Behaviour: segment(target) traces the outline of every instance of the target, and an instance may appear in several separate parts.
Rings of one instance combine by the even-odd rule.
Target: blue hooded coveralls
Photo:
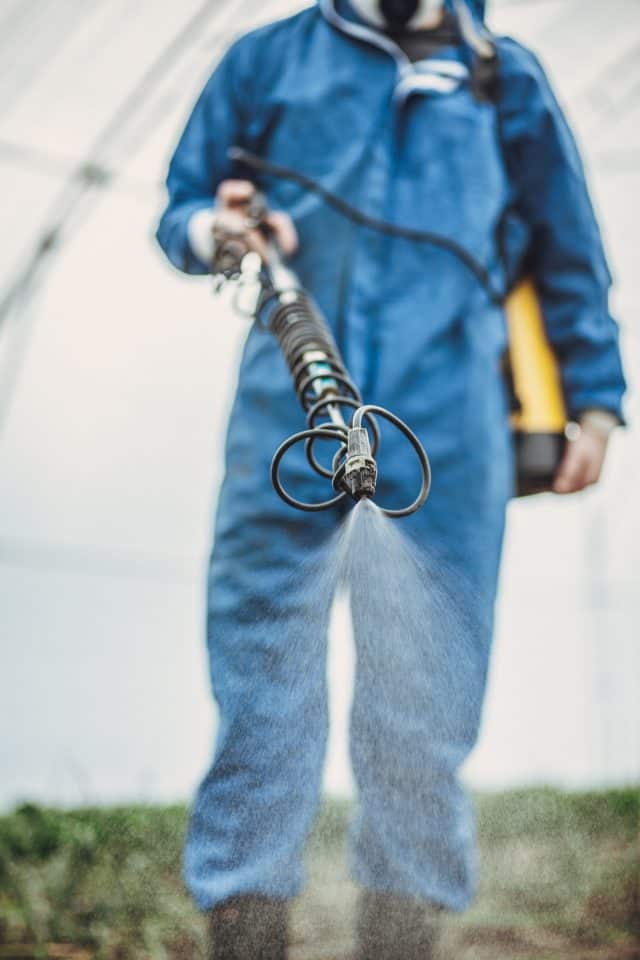
[[[436,61],[411,65],[397,48],[360,22],[345,0],[321,0],[321,4],[244,36],[231,47],[204,88],[175,152],[168,175],[169,202],[158,229],[158,240],[174,266],[193,275],[208,272],[189,247],[186,225],[194,212],[210,206],[222,179],[247,175],[228,160],[227,149],[235,144],[307,174],[373,216],[453,238],[487,268],[497,286],[504,285],[505,264],[496,238],[506,210],[511,210],[506,237],[507,258],[515,262],[524,236],[532,242],[530,264],[543,300],[548,335],[558,354],[570,415],[598,407],[619,414],[624,385],[614,324],[606,307],[610,279],[576,147],[540,66],[532,54],[511,39],[497,39],[502,84],[498,107],[475,99],[468,80],[469,52],[464,46],[440,51]],[[477,737],[490,648],[491,624],[506,506],[514,485],[507,394],[500,372],[506,341],[504,313],[465,265],[443,249],[387,236],[356,226],[292,182],[261,182],[272,208],[289,211],[299,232],[300,248],[291,265],[319,304],[366,402],[384,405],[405,420],[420,437],[432,460],[434,485],[427,506],[401,525],[417,543],[434,548],[471,588],[476,617],[483,625],[472,641],[442,630],[440,654],[428,665],[431,695],[416,711],[410,697],[382,697],[381,687],[393,665],[359,629],[361,597],[351,596],[358,666],[349,736],[360,811],[352,836],[353,875],[368,888],[416,896],[451,909],[464,909],[473,892],[473,821],[456,774]],[[302,884],[301,852],[318,802],[327,732],[326,637],[330,598],[310,590],[303,564],[318,553],[341,520],[340,513],[301,514],[282,503],[269,482],[269,461],[280,442],[305,424],[273,335],[254,327],[246,342],[226,445],[226,474],[219,500],[209,581],[208,634],[212,684],[221,715],[215,757],[195,799],[185,857],[186,880],[201,909],[249,891],[289,899]],[[380,470],[379,503],[402,506],[416,494],[411,451],[389,433]],[[317,500],[325,493],[301,461],[287,477],[296,495]],[[456,691],[440,679],[438,663],[453,670]]]

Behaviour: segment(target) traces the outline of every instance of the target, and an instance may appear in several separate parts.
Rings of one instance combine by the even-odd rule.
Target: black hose
[[[431,468],[427,454],[417,437],[401,419],[386,409],[376,405],[363,405],[354,414],[352,425],[355,428],[361,427],[363,418],[368,417],[374,414],[385,419],[397,428],[407,439],[414,449],[420,464],[422,477],[419,491],[417,497],[409,506],[400,509],[380,508],[386,516],[394,518],[406,517],[420,509],[428,497],[431,489]]]
[[[486,291],[492,302],[496,304],[503,304],[505,297],[504,293],[496,288],[487,269],[476,258],[457,242],[441,234],[400,225],[368,215],[341,198],[313,179],[298,171],[262,158],[238,146],[233,146],[228,151],[229,158],[248,167],[253,170],[272,177],[297,183],[302,188],[319,196],[336,211],[356,224],[389,236],[406,239],[413,242],[429,244],[449,252],[459,260],[470,270]]]
[[[288,504],[293,507],[306,512],[318,512],[335,506],[346,498],[346,492],[339,492],[336,496],[329,500],[317,503],[311,503],[299,500],[290,495],[283,485],[280,479],[280,465],[283,458],[289,449],[298,443],[304,441],[320,439],[336,440],[341,441],[340,456],[346,448],[346,435],[342,444],[343,436],[335,429],[327,427],[318,427],[305,430],[291,436],[280,445],[273,458],[271,466],[271,481],[278,495]]]

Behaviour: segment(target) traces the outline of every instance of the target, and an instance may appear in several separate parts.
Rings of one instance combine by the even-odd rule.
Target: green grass
[[[141,807],[87,809],[65,812],[26,805],[0,820],[0,958],[66,958],[106,960],[201,960],[204,956],[204,925],[183,889],[180,876],[180,856],[186,822],[186,809]],[[441,956],[461,960],[533,960],[538,958],[624,960],[640,957],[640,790],[631,789],[589,794],[565,794],[543,788],[477,798],[481,860],[481,883],[478,899],[470,912],[447,921]],[[335,960],[349,956],[356,889],[347,875],[344,852],[349,804],[329,802],[324,805],[309,844],[310,883],[294,909],[292,960]]]

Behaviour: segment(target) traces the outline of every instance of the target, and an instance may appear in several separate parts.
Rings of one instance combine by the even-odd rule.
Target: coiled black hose
[[[420,508],[428,496],[430,485],[430,465],[422,445],[406,424],[385,409],[377,406],[364,406],[360,393],[350,377],[327,322],[308,295],[298,286],[295,276],[284,268],[276,243],[271,241],[269,253],[259,272],[260,290],[254,314],[256,323],[275,336],[292,378],[295,393],[306,415],[307,428],[284,441],[274,455],[271,467],[272,483],[279,496],[292,507],[313,513],[336,505],[349,496],[354,500],[370,499],[375,495],[378,471],[375,457],[380,443],[380,432],[374,414],[383,418],[400,430],[414,448],[421,466],[422,480],[418,496],[409,506],[398,510],[382,510],[389,516],[407,516]],[[281,464],[286,452],[302,442],[309,465],[318,475],[331,480],[335,495],[331,499],[314,503],[300,500],[292,496],[283,485],[280,475]],[[241,277],[243,248],[223,238],[218,240],[213,271],[223,281]],[[320,463],[315,454],[315,443],[327,439],[337,445],[329,468]],[[264,199],[256,194],[250,216],[259,229],[265,217]]]
[[[402,509],[384,511],[388,516],[399,517],[406,516],[420,508],[429,494],[431,476],[428,458],[417,438],[401,420],[383,408],[370,405],[364,406],[359,391],[350,378],[329,327],[309,296],[297,289],[279,290],[267,286],[258,310],[259,322],[275,335],[292,377],[296,394],[306,414],[307,428],[284,441],[273,458],[271,474],[273,486],[284,501],[295,508],[312,512],[320,511],[336,505],[353,493],[346,482],[349,459],[348,449],[353,428],[360,429],[366,424],[371,436],[370,458],[375,458],[379,446],[380,432],[374,414],[387,420],[403,433],[415,450],[422,471],[422,481],[416,498],[409,506]],[[313,470],[321,476],[332,480],[335,496],[319,503],[311,503],[294,498],[283,485],[280,474],[281,463],[286,453],[298,443],[304,443],[306,457]],[[315,456],[314,445],[319,439],[338,443],[330,468],[322,465]],[[351,412],[348,420],[343,419],[345,409]]]
[[[343,394],[361,403],[359,391],[350,378],[337,346],[325,321],[314,306],[310,298],[303,291],[293,290],[269,298],[271,304],[266,324],[277,339],[293,379],[295,392],[306,413],[326,391],[330,390],[335,394]],[[265,302],[261,306],[261,316],[264,312]]]

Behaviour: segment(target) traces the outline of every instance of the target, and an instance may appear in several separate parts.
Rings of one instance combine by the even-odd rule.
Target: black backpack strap
[[[474,95],[479,102],[496,103],[499,93],[499,67],[497,47],[490,32],[484,28],[479,28],[467,5],[466,0],[453,0],[453,9],[460,35],[471,54],[471,85]]]

